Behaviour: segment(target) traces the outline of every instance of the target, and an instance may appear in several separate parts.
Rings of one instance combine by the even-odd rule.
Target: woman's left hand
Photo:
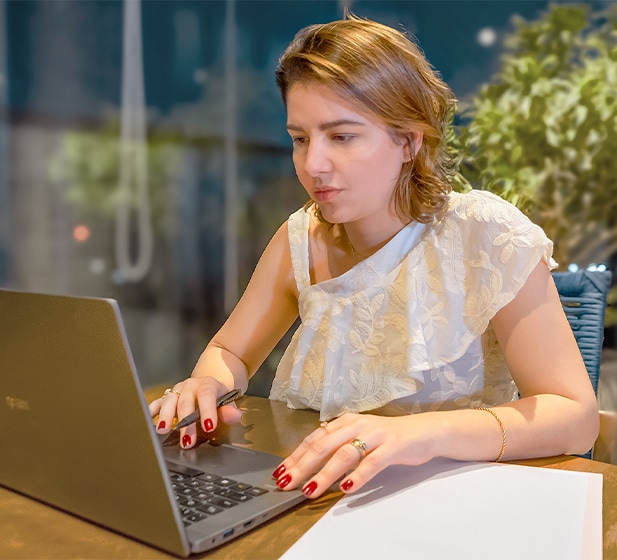
[[[420,465],[435,457],[435,424],[431,413],[396,417],[385,417],[372,415],[348,413],[330,422],[322,422],[321,426],[306,437],[297,449],[274,471],[273,475],[277,480],[277,486],[282,489],[293,489],[302,485],[302,491],[307,497],[316,498],[338,480],[340,488],[345,492],[355,491],[389,465],[397,464]]]

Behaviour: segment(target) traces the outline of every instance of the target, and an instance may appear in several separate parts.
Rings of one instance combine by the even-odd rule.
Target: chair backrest
[[[589,270],[581,270],[574,272],[553,272],[553,277],[565,312],[579,347],[595,392],[597,394],[604,337],[604,331],[607,297],[611,285],[612,275],[611,271]]]

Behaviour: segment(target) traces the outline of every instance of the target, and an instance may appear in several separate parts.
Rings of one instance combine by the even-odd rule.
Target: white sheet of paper
[[[281,560],[332,558],[361,560],[415,558],[424,560],[479,559],[545,560],[549,558],[564,560],[602,560],[602,478],[600,474],[491,463],[469,463],[438,459],[420,467],[394,466],[387,468],[358,492],[344,497],[294,545],[282,556]]]

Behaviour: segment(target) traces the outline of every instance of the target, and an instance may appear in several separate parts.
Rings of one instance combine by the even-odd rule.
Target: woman
[[[306,496],[317,497],[339,479],[343,492],[355,491],[390,464],[418,465],[437,457],[483,461],[587,452],[599,431],[597,403],[579,351],[564,314],[550,272],[554,266],[551,241],[513,206],[487,192],[453,193],[449,184],[450,166],[444,137],[455,102],[451,91],[430,66],[414,42],[401,32],[375,22],[352,18],[302,29],[280,58],[276,77],[287,111],[287,128],[292,139],[295,170],[311,200],[280,227],[266,248],[237,307],[200,357],[191,376],[149,407],[159,417],[158,432],[167,433],[175,416],[182,418],[199,406],[203,430],[212,432],[218,421],[237,422],[241,413],[231,405],[216,409],[215,398],[236,387],[245,392],[249,379],[300,314],[301,324],[278,367],[270,395],[292,407],[320,409],[322,423],[273,473],[281,490],[301,487]],[[197,425],[183,429],[181,444],[188,449],[196,442]]]

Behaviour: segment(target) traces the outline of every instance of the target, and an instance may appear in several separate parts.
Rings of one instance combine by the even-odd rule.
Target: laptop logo
[[[9,410],[14,410],[29,411],[30,407],[29,402],[25,400],[17,397],[5,396],[5,401],[8,406]]]

